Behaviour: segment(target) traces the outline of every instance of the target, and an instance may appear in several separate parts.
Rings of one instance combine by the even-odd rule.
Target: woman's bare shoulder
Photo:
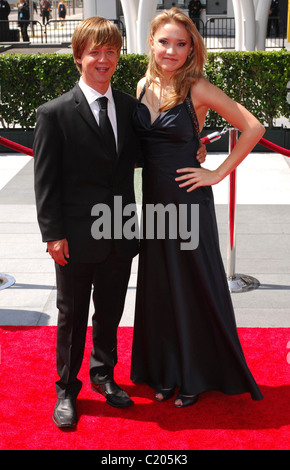
[[[194,83],[191,88],[191,92],[192,92],[199,95],[211,91],[216,88],[216,87],[209,82],[206,78],[202,77],[197,80]]]
[[[191,95],[193,100],[200,106],[206,106],[211,107],[214,100],[220,98],[224,97],[224,94],[221,89],[210,83],[207,79],[202,77],[193,84],[191,88]]]
[[[143,88],[146,83],[146,77],[142,77],[137,84],[137,96],[139,96]]]

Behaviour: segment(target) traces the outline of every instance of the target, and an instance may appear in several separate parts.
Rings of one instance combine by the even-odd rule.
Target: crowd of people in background
[[[17,19],[23,41],[28,43],[29,39],[27,30],[30,24],[31,14],[29,0],[21,0],[17,5],[18,13],[18,17]],[[11,12],[11,8],[9,2],[6,0],[0,0],[0,41],[6,42],[10,40],[16,40],[12,38],[12,32],[9,27],[9,16]],[[42,24],[46,25],[52,17],[52,2],[47,0],[40,0],[39,2],[33,1],[33,12],[40,15],[42,19]],[[64,26],[64,22],[67,14],[67,6],[65,2],[59,1],[57,7],[57,18],[61,21],[61,25]]]
[[[29,37],[27,31],[29,24],[28,22],[30,18],[30,10],[29,1],[23,0],[18,5],[18,21],[22,36],[23,41],[29,41]],[[46,0],[40,0],[38,6],[37,2],[33,2],[33,10],[41,16],[43,25],[47,24],[51,18],[52,5],[50,1]],[[62,26],[64,25],[64,21],[66,17],[67,9],[65,2],[60,1],[57,6],[58,12],[58,17],[62,22]]]

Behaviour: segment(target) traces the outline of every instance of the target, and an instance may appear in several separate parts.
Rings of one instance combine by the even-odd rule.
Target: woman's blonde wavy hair
[[[182,67],[176,71],[172,91],[166,95],[165,99],[159,111],[162,112],[175,106],[184,101],[191,86],[197,79],[203,76],[203,69],[207,56],[206,49],[202,38],[191,19],[177,8],[172,8],[169,10],[164,10],[152,20],[149,35],[149,39],[154,40],[154,35],[160,26],[167,23],[178,23],[184,26],[190,35],[191,40],[192,50],[186,61]],[[155,60],[155,54],[150,47],[149,58],[149,62],[146,74],[146,89],[152,82],[157,84],[156,78],[162,76],[162,72]]]

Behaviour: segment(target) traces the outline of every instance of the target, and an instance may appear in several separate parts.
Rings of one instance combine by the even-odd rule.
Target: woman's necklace
[[[164,99],[165,94],[164,89],[160,87],[160,91],[158,101],[158,112]]]
[[[160,89],[155,91],[153,88],[154,103],[154,108],[159,112],[161,106],[169,92],[171,87],[169,85],[163,86],[160,83],[158,87]]]

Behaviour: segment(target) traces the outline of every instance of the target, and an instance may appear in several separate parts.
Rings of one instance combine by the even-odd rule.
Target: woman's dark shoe
[[[175,406],[178,408],[182,408],[195,404],[198,400],[198,395],[185,395],[181,393],[179,393],[176,398],[175,402]]]
[[[160,389],[156,390],[155,397],[156,400],[159,401],[164,401],[169,399],[173,396],[174,392],[174,388],[170,389]]]

